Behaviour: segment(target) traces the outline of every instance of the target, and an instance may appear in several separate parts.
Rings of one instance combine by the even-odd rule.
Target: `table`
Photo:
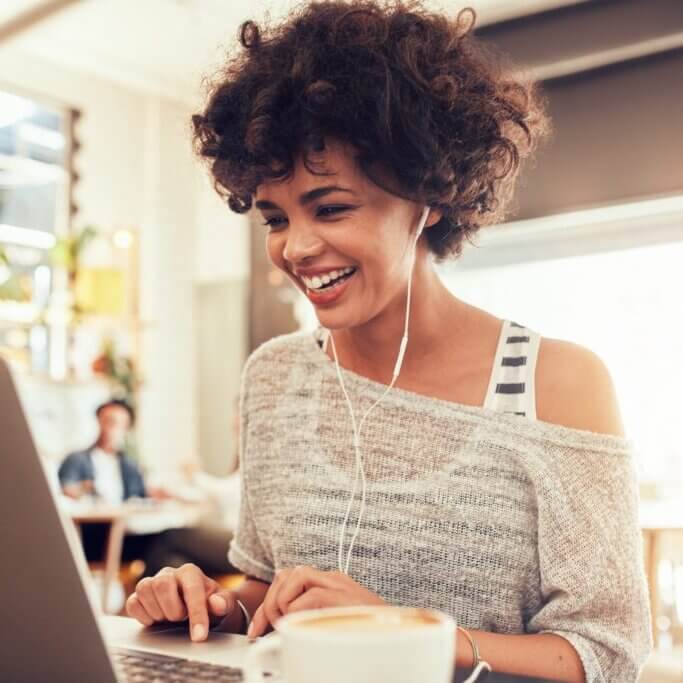
[[[658,578],[657,573],[659,558],[661,534],[671,532],[680,534],[683,542],[683,502],[667,499],[666,501],[646,501],[640,503],[640,522],[645,548],[645,568],[651,602],[652,624],[652,631],[655,647],[657,646],[658,632],[656,622],[659,598],[658,593]]]
[[[126,533],[143,534],[156,533],[172,528],[196,526],[204,513],[204,507],[197,503],[181,503],[177,501],[146,501],[130,502],[115,506],[98,503],[84,503],[68,501],[62,507],[77,527],[89,523],[105,523],[110,525],[105,552],[105,566],[100,598],[102,611],[106,613],[111,584],[117,579],[120,567],[123,540]]]
[[[221,633],[210,633],[208,640],[202,643],[194,643],[190,641],[186,628],[164,626],[147,629],[143,627],[134,620],[126,617],[106,616],[100,618],[100,625],[106,641],[109,645],[139,649],[173,656],[191,658],[210,663],[238,667],[242,667],[249,642],[245,636]],[[484,683],[553,683],[552,681],[490,672]],[[466,678],[468,672],[457,672],[452,683],[459,683]]]

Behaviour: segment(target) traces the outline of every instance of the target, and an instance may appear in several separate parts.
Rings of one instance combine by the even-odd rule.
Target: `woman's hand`
[[[228,615],[239,609],[232,591],[222,589],[218,583],[208,577],[194,564],[186,564],[177,569],[167,567],[159,571],[156,576],[142,579],[137,585],[135,591],[126,602],[126,612],[145,626],[149,626],[156,622],[180,622],[188,619],[191,638],[195,641],[202,641],[207,638],[210,621],[218,622]]]
[[[285,569],[278,572],[262,603],[253,616],[248,635],[252,639],[264,634],[268,628],[284,615],[298,611],[328,607],[371,605],[381,605],[386,604],[383,599],[360,585],[347,575],[337,571],[326,572],[305,566],[298,566],[292,569]]]

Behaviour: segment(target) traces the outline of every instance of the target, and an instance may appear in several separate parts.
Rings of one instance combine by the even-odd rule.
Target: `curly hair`
[[[313,159],[328,137],[352,144],[360,168],[371,180],[393,194],[440,209],[442,219],[425,232],[430,250],[438,259],[461,254],[462,242],[483,226],[502,220],[522,159],[530,154],[549,128],[544,102],[535,84],[514,76],[504,58],[472,36],[476,14],[468,7],[453,18],[427,10],[419,0],[397,0],[386,5],[376,0],[334,0],[304,4],[277,25],[262,27],[250,20],[240,25],[240,47],[210,86],[205,111],[192,117],[195,151],[209,163],[215,188],[238,214],[249,210],[257,187],[264,181],[289,179],[297,159],[301,157],[310,172],[324,174]]]

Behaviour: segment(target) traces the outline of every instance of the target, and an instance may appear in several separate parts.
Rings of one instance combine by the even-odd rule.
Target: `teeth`
[[[305,285],[310,289],[318,289],[341,277],[354,271],[354,267],[347,267],[343,269],[331,271],[321,275],[310,278],[303,276],[301,278]]]

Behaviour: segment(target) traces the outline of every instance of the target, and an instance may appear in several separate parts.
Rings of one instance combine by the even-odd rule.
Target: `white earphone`
[[[340,533],[338,555],[338,567],[340,572],[348,574],[353,547],[359,532],[365,505],[366,491],[366,480],[362,460],[360,444],[361,430],[366,419],[371,412],[385,397],[393,387],[400,373],[408,341],[408,335],[412,282],[416,258],[417,242],[424,229],[430,210],[427,205],[421,214],[415,238],[412,244],[412,259],[411,268],[407,291],[404,331],[393,373],[391,382],[379,398],[369,407],[357,426],[355,414],[342,377],[333,335],[328,330],[328,337],[331,341],[338,379],[350,413],[353,431],[356,466],[353,488]],[[362,483],[361,503],[355,530],[347,552],[345,564],[343,547],[349,515],[354,502],[359,475]]]

